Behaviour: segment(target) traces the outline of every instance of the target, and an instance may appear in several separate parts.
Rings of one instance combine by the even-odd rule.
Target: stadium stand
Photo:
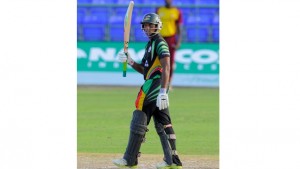
[[[77,3],[80,4],[88,4],[92,3],[92,0],[77,0]]]
[[[115,25],[117,26],[112,26],[110,29],[110,33],[109,31],[110,37],[110,41],[122,41],[124,40],[123,33],[124,32],[123,25]]]
[[[218,28],[213,28],[213,41],[215,42],[219,42],[219,28],[217,27]]]
[[[105,41],[105,31],[104,27],[83,27],[83,35],[84,35],[83,37],[84,41]]]
[[[187,36],[188,40],[186,41],[191,42],[207,42],[209,37],[208,34],[209,36],[208,29],[206,28],[200,28],[196,27],[194,28],[187,28]]]
[[[219,4],[219,0],[194,0],[194,4],[199,5],[215,5]]]
[[[86,16],[86,9],[84,8],[77,8],[77,24],[83,24],[85,16]]]
[[[198,15],[194,16],[196,15],[188,16],[184,21],[185,25],[193,26],[198,25],[206,26],[210,25],[212,18],[209,17],[211,16],[200,14],[202,15]]]
[[[217,14],[213,17],[212,24],[214,26],[219,26],[219,15]]]
[[[141,27],[140,26],[136,26],[133,28],[134,34],[135,39],[134,40],[138,42],[147,42],[148,40],[148,39],[143,33],[141,30]]]
[[[123,23],[129,0],[77,0],[77,41],[123,41]],[[183,14],[183,42],[202,43],[219,43],[219,0],[186,0],[184,1],[173,1],[173,4],[180,8]],[[135,4],[133,12],[131,38],[132,41],[143,42],[148,40],[143,34],[141,30],[140,23],[145,13],[155,12],[156,7],[164,5],[164,1],[160,0],[134,0]]]

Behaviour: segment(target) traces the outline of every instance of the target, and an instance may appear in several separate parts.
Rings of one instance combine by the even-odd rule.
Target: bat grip
[[[126,77],[127,65],[127,59],[126,62],[123,62],[123,77]],[[125,53],[127,57],[128,57],[127,53]]]

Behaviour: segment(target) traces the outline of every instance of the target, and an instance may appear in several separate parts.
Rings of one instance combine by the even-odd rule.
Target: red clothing
[[[170,79],[172,78],[173,72],[173,66],[175,62],[175,52],[176,48],[175,50],[176,44],[176,36],[173,36],[169,37],[164,37],[164,38],[167,43],[169,47],[170,57]]]
[[[162,31],[161,29],[160,33],[166,41],[169,47],[170,55],[170,83],[173,75],[173,70],[174,70],[173,66],[175,62],[175,54],[177,39],[176,40],[177,30],[177,25],[182,24],[183,20],[181,11],[178,8],[174,7],[167,8],[165,7],[159,7],[156,11],[156,12],[160,17],[163,24]]]

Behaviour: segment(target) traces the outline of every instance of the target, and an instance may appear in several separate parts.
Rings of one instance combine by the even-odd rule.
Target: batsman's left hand
[[[158,95],[156,104],[159,109],[160,110],[161,110],[165,109],[169,107],[169,103],[168,94],[167,94],[165,89],[161,89],[159,95]]]

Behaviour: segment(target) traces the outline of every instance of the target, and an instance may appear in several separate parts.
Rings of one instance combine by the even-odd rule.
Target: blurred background
[[[123,31],[125,14],[130,0],[78,0],[77,8],[77,129],[78,168],[100,168],[99,159],[92,160],[87,153],[106,153],[118,156],[126,147],[129,132],[128,128],[137,92],[144,81],[143,76],[132,69],[131,66],[127,66],[127,77],[123,77],[122,65],[117,59],[117,54],[123,50]],[[172,117],[178,139],[177,146],[182,155],[197,155],[198,159],[210,157],[218,166],[219,148],[219,0],[190,0],[180,1],[173,0],[173,5],[179,8],[182,12],[183,22],[182,42],[180,48],[175,51],[175,70],[172,82],[173,90],[169,93]],[[145,14],[155,12],[157,7],[164,6],[165,0],[135,0],[134,5],[131,24],[131,33],[128,51],[133,59],[138,63],[143,57],[148,39],[142,33],[140,22]],[[154,128],[154,124],[150,122],[149,127],[151,131],[147,133],[147,144],[143,145],[141,151],[145,154],[162,154],[160,143]],[[190,162],[186,161],[185,165],[196,169]],[[113,167],[109,159],[105,167]]]
[[[85,84],[96,85],[100,84],[109,85],[137,85],[141,84],[143,80],[141,76],[134,72],[130,66],[128,66],[128,74],[126,78],[122,78],[122,71],[121,64],[115,59],[118,52],[122,50],[123,46],[123,33],[124,17],[130,0],[77,0],[77,48],[78,46],[77,58],[78,84]],[[186,1],[173,0],[172,4],[180,9],[182,13],[183,19],[182,46],[176,51],[175,60],[175,68],[174,77],[172,83],[173,86],[195,86],[218,87],[219,79],[219,0],[184,0]],[[155,12],[156,8],[165,4],[164,0],[134,0],[134,5],[131,24],[131,33],[129,47],[129,52],[135,61],[139,61],[143,57],[144,47],[148,39],[143,33],[141,29],[140,22],[146,13]]]

